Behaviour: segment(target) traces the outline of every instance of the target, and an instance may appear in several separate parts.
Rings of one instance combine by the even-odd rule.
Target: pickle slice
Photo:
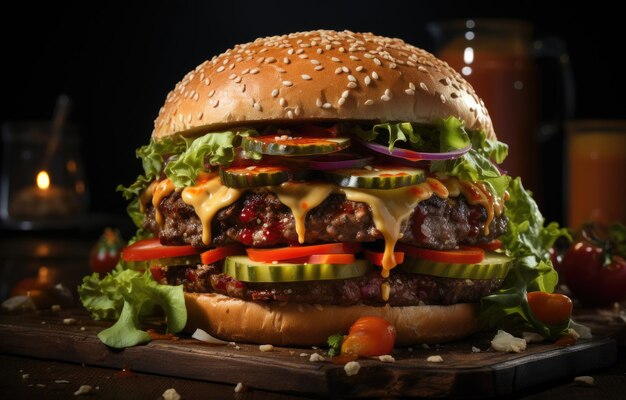
[[[492,252],[485,252],[485,258],[481,262],[473,264],[463,264],[436,262],[406,255],[404,263],[398,266],[399,270],[406,272],[437,276],[441,277],[463,279],[490,279],[505,278],[508,272],[512,259],[503,254]]]
[[[425,181],[425,172],[421,169],[409,167],[396,166],[392,167],[380,166],[369,166],[371,167],[343,169],[326,172],[327,177],[342,187],[347,187],[373,189],[392,189],[407,186],[416,185]]]
[[[278,262],[277,264],[253,261],[246,256],[230,256],[225,259],[224,268],[224,273],[238,280],[246,282],[291,282],[321,280],[344,279],[358,277],[364,275],[372,269],[371,264],[364,260],[357,260],[353,263],[349,264],[297,264]]]
[[[306,172],[294,170],[284,166],[269,166],[251,165],[249,166],[241,166],[226,168],[221,168],[219,172],[222,183],[226,186],[233,188],[244,188],[266,186],[276,186],[288,181],[295,180],[303,180],[306,176]]]
[[[281,136],[244,137],[242,140],[242,146],[244,150],[270,155],[295,156],[321,155],[339,151],[349,147],[351,142],[349,138],[344,137],[332,138],[300,137],[291,137],[285,135]]]

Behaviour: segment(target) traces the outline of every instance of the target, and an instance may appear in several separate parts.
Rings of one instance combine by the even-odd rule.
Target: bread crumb
[[[234,392],[238,393],[246,391],[246,388],[244,384],[240,382],[238,382],[234,389]]]
[[[86,328],[83,326],[81,326],[80,329],[81,331],[85,331]]]
[[[237,350],[240,350],[241,348],[241,347],[237,345],[233,347]]]
[[[314,353],[310,355],[309,361],[312,362],[320,362],[325,361],[325,358],[319,354],[318,353]]]
[[[270,344],[264,344],[266,345],[261,345],[259,346],[259,350],[263,352],[270,352],[274,350],[274,346]]]
[[[381,362],[388,363],[395,363],[395,359],[393,356],[389,355],[380,355],[382,356],[378,356],[378,358]]]
[[[61,306],[59,304],[55,304],[51,306],[51,310],[54,312],[57,312],[61,311]]]
[[[422,348],[426,349],[430,349],[430,346],[428,344],[424,343],[423,345],[422,343]]]
[[[31,376],[28,374],[22,374],[22,379],[25,380],[29,378]]]
[[[174,388],[170,388],[166,390],[165,391],[162,395],[163,399],[166,400],[179,400],[182,398],[181,397]]]
[[[428,362],[435,363],[439,363],[444,362],[443,358],[439,355],[435,355],[433,356],[429,356],[426,361]]]
[[[356,361],[350,361],[344,366],[344,370],[348,376],[352,376],[358,374],[358,373],[360,369],[360,364]]]
[[[54,383],[61,384],[68,384],[71,383],[67,380],[55,380]]]
[[[494,337],[491,342],[491,345],[494,350],[502,352],[513,352],[520,353],[526,349],[527,344],[524,339],[515,337],[508,333],[502,330],[498,330],[497,334]]]
[[[46,321],[41,321],[41,323],[42,325],[46,324]]]
[[[76,396],[88,394],[92,392],[92,386],[88,385],[81,385],[78,390],[74,392],[75,397]]]
[[[577,376],[579,377],[575,377],[574,381],[577,385],[582,386],[594,386],[595,382],[593,377],[589,376]]]
[[[37,387],[41,387],[42,388],[47,386],[44,384],[36,384]]]
[[[74,318],[64,318],[63,320],[63,324],[70,325],[72,325],[76,323],[78,321]]]
[[[307,353],[300,353],[300,357],[307,357],[310,355]]]
[[[481,352],[481,349],[474,346],[473,345],[471,349],[472,353],[477,353]]]

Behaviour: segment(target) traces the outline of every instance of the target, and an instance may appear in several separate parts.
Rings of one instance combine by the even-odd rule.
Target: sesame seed
[[[345,66],[343,66],[341,67],[343,72],[348,73],[350,72],[349,68]]]
[[[311,64],[315,65],[319,65],[321,63],[317,60],[315,59],[311,59],[313,60],[310,60]]]
[[[250,70],[250,74],[254,74],[252,75],[256,74],[260,72],[259,68],[254,68]]]
[[[263,62],[265,59],[265,57],[260,57],[257,59],[257,63],[259,63],[259,64]]]
[[[285,107],[287,103],[285,99],[284,98],[280,98],[279,103],[282,107]]]
[[[319,98],[317,98],[316,101],[316,106],[321,108],[323,104],[322,100]]]
[[[238,76],[238,77],[234,79],[235,84],[236,83],[240,83],[242,81],[242,77],[240,76]]]
[[[282,82],[283,85],[287,87],[289,87],[293,86],[293,83],[290,81],[286,80]]]
[[[345,48],[344,47],[340,47],[338,50],[340,51],[338,52],[344,53],[345,52]]]
[[[211,90],[208,94],[208,96],[209,98],[213,96],[215,94],[215,90]]]
[[[294,53],[294,49],[290,48],[287,52],[289,55],[293,55]]]
[[[295,115],[298,116],[300,115],[301,111],[300,107],[298,106],[296,106],[296,108],[294,110]]]
[[[348,90],[344,90],[344,91],[341,96],[343,98],[347,98],[349,95],[350,94]]]
[[[251,69],[248,68],[244,69],[241,73],[241,75],[244,75],[249,73],[251,71],[249,70]]]
[[[449,80],[448,79],[444,77],[445,78],[440,79],[439,82],[446,86],[450,84]]]
[[[348,74],[348,80],[352,82],[357,82],[357,80],[354,76],[350,74],[349,76]]]
[[[411,82],[409,84],[409,88],[413,90],[414,90],[416,89],[415,85]]]
[[[370,59],[374,58],[374,56],[368,53],[366,53],[365,52],[364,57]]]
[[[333,47],[329,44],[328,43],[325,47],[325,50],[331,50],[332,48]]]
[[[296,55],[297,53],[298,55],[304,53],[304,50],[303,49],[299,49],[296,51]]]
[[[412,67],[414,67],[417,65],[411,61],[406,61],[406,64]]]
[[[284,73],[287,71],[283,69],[284,68],[278,67],[275,69],[280,73]]]
[[[195,92],[193,96],[193,100],[196,101],[199,99],[199,96],[197,92]]]
[[[340,74],[342,73],[342,69],[343,68],[339,67],[335,69],[335,74]]]
[[[345,103],[346,99],[342,97],[338,100],[338,105],[341,106]]]
[[[231,70],[233,70],[235,66],[234,62],[233,64],[230,64],[228,69]]]
[[[352,81],[347,84],[347,87],[353,89],[357,87],[357,83]]]
[[[392,98],[391,97],[385,94],[381,96],[380,99],[384,101],[388,101]]]
[[[267,59],[266,57],[265,63],[267,63],[267,64],[275,62],[277,60],[273,57],[268,57]]]
[[[322,107],[324,109],[329,109],[333,106],[329,103],[327,102],[323,104]]]
[[[363,103],[367,106],[372,105],[374,104],[373,100],[369,99],[367,100]]]
[[[360,61],[360,58],[353,55],[350,55],[350,59],[356,61]]]
[[[428,87],[427,86],[424,82],[420,82],[420,88],[425,91],[428,91]]]
[[[225,68],[224,66],[220,66],[216,71],[218,73],[222,72],[222,70],[223,72]]]
[[[375,64],[379,66],[383,64],[382,63],[378,58],[374,58],[373,60]]]
[[[440,99],[442,103],[445,103],[446,101],[446,99],[444,95],[442,94],[440,94]]]
[[[389,66],[391,69],[395,69],[397,66],[397,64],[393,62],[389,64]]]
[[[372,78],[376,80],[378,80],[379,79],[379,75],[375,72],[377,71],[373,71],[371,75]]]
[[[243,84],[241,87],[242,92],[243,94],[246,90],[246,84]]]
[[[321,54],[323,53],[323,49],[319,48],[316,50],[317,54]]]
[[[321,65],[319,65],[314,68],[316,71],[320,71],[324,69],[325,68]]]
[[[310,80],[313,78],[310,75],[306,74],[302,74],[301,77],[304,80]]]
[[[262,111],[262,108],[260,104],[261,103],[255,102],[253,107],[258,111]]]
[[[232,79],[236,78],[237,75],[233,73],[234,74],[232,74],[227,78],[230,80],[234,80]]]
[[[409,95],[413,95],[415,94],[415,90],[411,89],[405,89],[405,93],[407,93]]]
[[[219,105],[219,101],[218,99],[214,99],[216,100],[213,100],[213,107],[215,108]]]
[[[424,67],[420,65],[419,67],[418,65],[418,70],[424,72],[428,72],[428,70]]]
[[[287,114],[288,118],[292,119],[294,118],[294,114],[292,110],[288,110]]]
[[[357,66],[356,69],[357,72],[359,72],[363,71],[364,67],[362,66]]]
[[[334,62],[341,62],[341,61],[340,59],[336,57],[332,57],[331,60]]]
[[[308,55],[304,54],[302,54],[298,56],[302,59],[308,59]]]
[[[369,76],[365,76],[364,81],[365,85],[368,86],[369,86],[371,82],[371,78]]]
[[[283,62],[286,64],[290,64],[290,59],[288,57],[284,57]]]
[[[279,90],[278,89],[274,89],[271,93],[272,97],[277,97],[279,93]]]
[[[197,119],[201,120],[203,117],[203,112],[199,112],[197,115]]]

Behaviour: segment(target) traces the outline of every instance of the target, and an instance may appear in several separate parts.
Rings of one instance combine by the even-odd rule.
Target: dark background
[[[418,2],[400,1],[271,2],[183,1],[139,4],[99,2],[54,2],[35,5],[29,2],[3,10],[0,34],[3,84],[0,99],[0,122],[17,120],[50,118],[57,95],[68,93],[76,103],[70,119],[81,128],[83,157],[91,193],[91,211],[122,214],[126,202],[114,190],[118,183],[131,184],[140,170],[140,163],[134,157],[135,148],[148,142],[154,119],[167,94],[185,73],[203,61],[238,43],[250,41],[257,37],[320,28],[374,32],[382,35],[398,37],[418,46],[433,50],[433,44],[425,28],[426,22],[452,18],[499,17],[524,19],[534,24],[537,37],[554,33],[567,43],[576,80],[577,100],[575,116],[579,118],[626,118],[625,84],[622,69],[624,16],[607,2],[573,3],[555,9],[551,2],[508,1],[497,7],[476,2],[422,1]],[[543,168],[560,175],[560,160],[557,145],[554,158],[545,156]],[[556,198],[544,207],[548,217],[562,221],[560,201]]]

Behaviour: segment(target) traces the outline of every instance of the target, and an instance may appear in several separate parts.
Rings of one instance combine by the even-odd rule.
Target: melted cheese
[[[155,219],[158,224],[162,228],[164,224],[164,219],[159,207],[161,200],[168,196],[175,190],[175,185],[168,177],[155,185],[153,191],[152,204],[155,209]]]
[[[206,174],[197,178],[195,186],[184,188],[182,194],[182,198],[185,203],[193,207],[203,225],[202,240],[207,245],[211,243],[211,222],[216,213],[221,209],[229,206],[239,199],[245,190],[230,188],[223,185],[217,174]]]
[[[139,209],[141,213],[145,213],[147,204],[151,201],[153,194],[157,184],[157,180],[151,182],[149,186],[140,194],[139,199]]]
[[[281,202],[292,210],[294,218],[296,231],[299,243],[304,243],[305,239],[305,219],[308,212],[322,203],[330,194],[336,190],[336,185],[324,183],[302,183],[288,182],[276,187],[271,187],[270,190],[276,194]]]

